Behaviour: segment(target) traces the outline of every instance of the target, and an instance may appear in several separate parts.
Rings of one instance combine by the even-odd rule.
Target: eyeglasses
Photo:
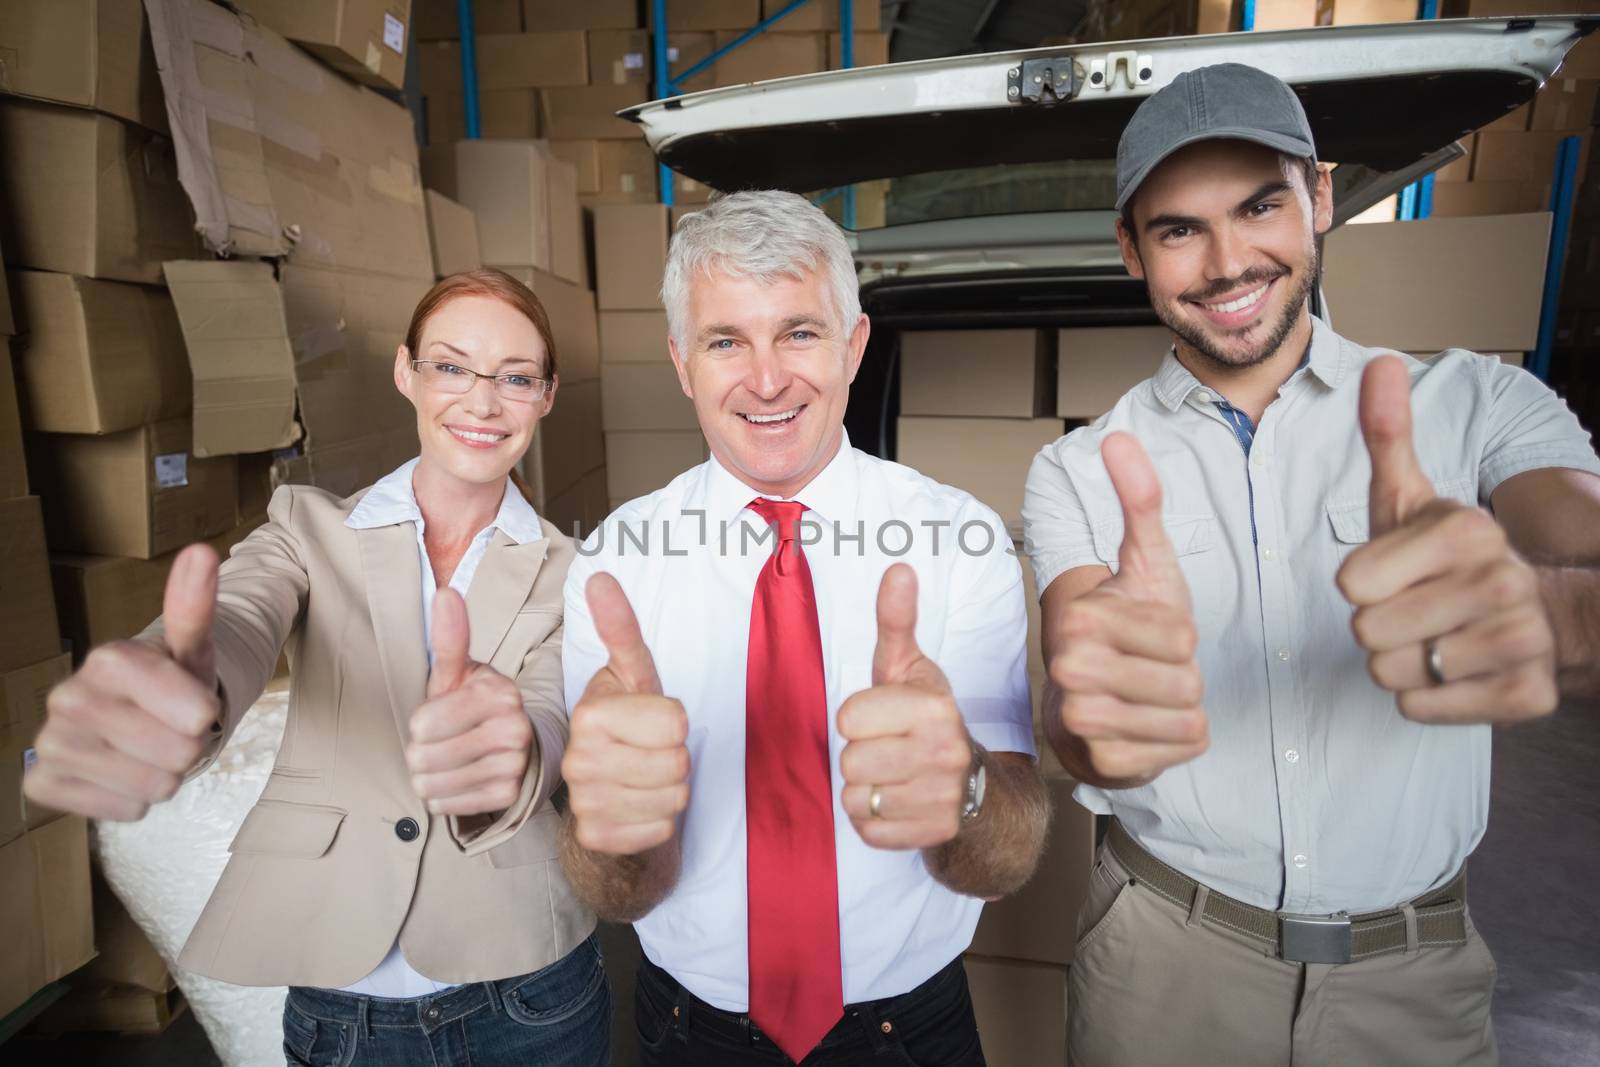
[[[536,402],[546,396],[551,380],[524,374],[488,375],[449,362],[413,360],[411,364],[421,377],[425,385],[440,392],[459,395],[468,393],[480,379],[490,380],[498,396],[509,401]]]

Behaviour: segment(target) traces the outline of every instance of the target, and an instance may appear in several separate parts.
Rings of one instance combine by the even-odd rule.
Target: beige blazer
[[[471,630],[470,655],[518,682],[538,741],[518,802],[490,824],[470,832],[454,818],[431,816],[412,789],[403,755],[408,718],[424,699],[429,662],[423,640],[419,552],[412,524],[356,530],[344,524],[362,493],[342,500],[308,486],[284,486],[271,499],[268,522],[235,547],[221,569],[214,637],[224,709],[223,729],[209,762],[265,687],[284,648],[293,671],[286,732],[267,786],[230,845],[231,857],[179,960],[185,968],[235,984],[345,987],[367,975],[398,941],[409,963],[429,978],[452,983],[498,979],[536,970],[563,957],[593,931],[595,920],[569,888],[558,859],[559,816],[550,803],[568,735],[561,671],[562,584],[575,552],[571,541],[546,521],[542,540],[520,545],[498,532],[483,557],[466,598]]]

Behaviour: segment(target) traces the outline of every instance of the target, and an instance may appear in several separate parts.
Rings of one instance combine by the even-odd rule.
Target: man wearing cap
[[[1301,104],[1281,80],[1233,63],[1183,74],[1142,104],[1118,144],[1118,237],[1127,270],[1147,282],[1154,312],[1176,339],[1156,374],[1127,392],[1107,415],[1044,448],[1029,472],[1023,520],[1043,603],[1047,733],[1087,807],[1113,817],[1081,915],[1071,983],[1070,1053],[1074,1063],[1384,1064],[1496,1062],[1490,1005],[1496,965],[1465,912],[1464,864],[1486,828],[1492,725],[1549,714],[1563,691],[1596,690],[1600,611],[1600,466],[1585,432],[1557,397],[1523,370],[1455,348],[1425,362],[1347,341],[1308,310],[1333,201]]]

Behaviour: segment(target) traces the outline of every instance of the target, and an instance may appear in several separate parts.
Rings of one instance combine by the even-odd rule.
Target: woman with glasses
[[[532,291],[500,271],[480,270],[445,278],[420,300],[394,364],[394,384],[416,409],[419,455],[373,485],[342,500],[316,488],[284,485],[273,495],[268,518],[220,567],[209,547],[192,545],[175,560],[162,618],[133,640],[102,646],[53,694],[24,788],[34,802],[99,818],[134,820],[212,762],[286,650],[293,675],[288,724],[270,781],[232,842],[230,862],[180,956],[182,967],[235,984],[290,986],[283,1017],[284,1054],[291,1064],[604,1064],[609,1058],[609,993],[593,934],[595,919],[573,896],[557,858],[560,817],[552,805],[568,732],[561,673],[562,584],[575,551],[570,540],[534,512],[514,471],[557,393],[556,355],[546,312]]]

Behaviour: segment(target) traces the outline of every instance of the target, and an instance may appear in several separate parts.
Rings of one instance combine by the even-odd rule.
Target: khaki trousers
[[[1190,920],[1186,910],[1131,880],[1128,872],[1103,845],[1079,916],[1076,954],[1069,975],[1069,1063],[1074,1067],[1112,1067],[1175,1064],[1280,1067],[1382,1067],[1495,1065],[1498,1061],[1489,1007],[1497,968],[1487,947],[1468,919],[1466,944],[1425,947],[1340,965],[1290,963],[1265,955],[1260,942],[1225,928]]]

